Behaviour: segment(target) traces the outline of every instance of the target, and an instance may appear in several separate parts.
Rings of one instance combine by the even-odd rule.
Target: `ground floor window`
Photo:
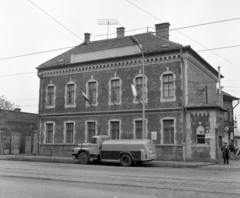
[[[91,139],[93,135],[94,137],[96,133],[96,123],[94,122],[88,122],[87,125],[87,142],[90,142]]]
[[[136,134],[135,139],[142,139],[143,138],[142,131],[143,133],[142,127],[143,123],[142,125],[142,121],[135,121],[136,130],[135,133]]]
[[[74,129],[74,123],[66,123],[66,143],[73,143],[73,139]]]
[[[163,120],[163,143],[166,144],[174,144],[174,120]]]
[[[204,127],[200,125],[201,126],[198,126],[196,131],[197,137],[197,143],[200,144],[205,144],[205,131]]]
[[[111,139],[120,139],[120,126],[119,121],[114,121],[110,122],[111,131],[110,129],[111,135]]]
[[[53,123],[50,123],[46,124],[46,141],[45,139],[46,143],[53,143]]]

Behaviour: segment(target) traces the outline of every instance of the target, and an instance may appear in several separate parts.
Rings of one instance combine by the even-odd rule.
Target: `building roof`
[[[108,39],[83,43],[58,56],[40,65],[37,69],[48,68],[48,67],[66,65],[71,64],[71,55],[74,54],[82,54],[92,52],[105,50],[124,47],[127,46],[131,46],[135,45],[131,39],[130,40],[130,36],[124,36],[126,37]],[[150,33],[143,33],[145,34],[141,34],[135,35],[135,36],[139,43],[142,44],[144,54],[146,54],[154,52],[160,52],[183,48],[184,47],[180,44],[176,43],[161,37],[154,35],[156,34]]]
[[[222,90],[223,98],[223,99],[230,100],[238,100],[240,99],[236,97],[231,95],[232,94],[227,93],[223,91]]]

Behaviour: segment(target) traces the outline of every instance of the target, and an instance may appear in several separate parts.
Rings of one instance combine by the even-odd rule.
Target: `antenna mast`
[[[109,25],[120,25],[117,19],[98,19],[98,24],[101,25],[107,25],[107,38],[108,40],[109,30]]]

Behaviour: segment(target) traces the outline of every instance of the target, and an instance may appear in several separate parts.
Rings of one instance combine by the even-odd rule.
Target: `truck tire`
[[[133,162],[133,161],[130,155],[128,154],[123,154],[122,156],[121,154],[120,161],[121,165],[124,166],[131,166]]]
[[[90,160],[88,154],[85,152],[81,152],[78,157],[80,165],[81,164],[88,164]]]

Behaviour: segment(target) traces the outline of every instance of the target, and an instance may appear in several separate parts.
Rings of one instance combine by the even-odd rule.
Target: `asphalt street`
[[[87,165],[58,163],[15,161],[0,160],[0,192],[1,198],[17,198],[21,197],[30,198],[43,198],[79,197],[113,198],[146,197],[155,198],[159,197],[164,198],[198,198],[202,197],[219,198],[240,198],[240,172],[238,168],[228,168],[226,164],[224,168],[220,168],[225,165],[194,167],[156,167],[149,165],[126,167],[122,167],[118,164],[103,164],[99,165],[93,164]]]

